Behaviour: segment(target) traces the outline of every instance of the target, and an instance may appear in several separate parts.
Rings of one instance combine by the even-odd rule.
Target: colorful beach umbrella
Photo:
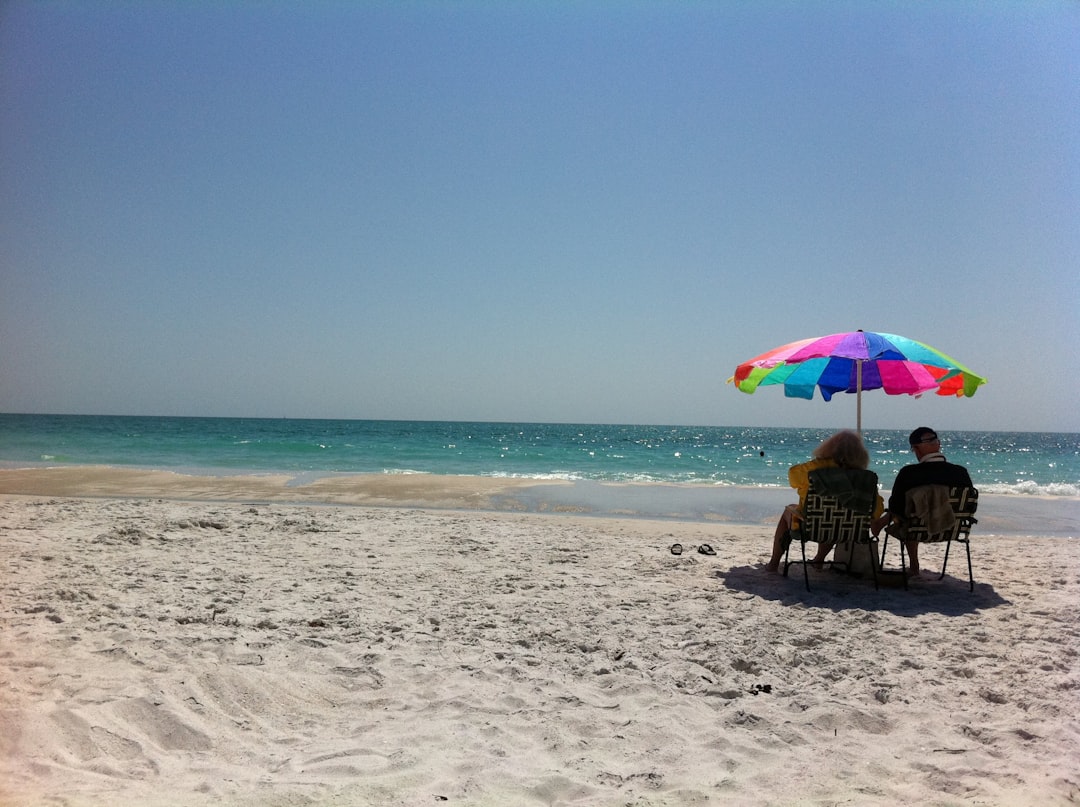
[[[861,434],[861,395],[864,390],[883,389],[887,395],[917,395],[932,391],[943,396],[971,397],[985,380],[946,354],[921,342],[893,334],[857,331],[805,339],[775,348],[739,365],[730,379],[741,392],[752,393],[760,386],[782,384],[787,397],[811,399],[816,388],[827,402],[836,392],[857,393],[857,425]]]

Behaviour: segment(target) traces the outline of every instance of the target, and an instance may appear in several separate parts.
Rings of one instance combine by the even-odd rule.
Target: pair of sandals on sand
[[[708,544],[703,544],[697,547],[698,553],[703,555],[714,556],[716,555],[716,551]],[[681,555],[684,550],[682,543],[675,543],[670,548],[671,553],[674,555]]]

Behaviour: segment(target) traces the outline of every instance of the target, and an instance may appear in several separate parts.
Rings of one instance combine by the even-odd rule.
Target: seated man
[[[907,465],[899,471],[892,489],[887,508],[881,517],[872,522],[871,528],[875,536],[892,521],[903,521],[906,516],[907,493],[914,488],[925,485],[943,485],[951,487],[973,487],[969,472],[962,466],[947,462],[940,450],[940,441],[935,431],[927,427],[919,427],[910,434],[909,443],[917,459],[917,464]],[[918,541],[904,541],[910,561],[908,573],[913,577],[919,575]]]

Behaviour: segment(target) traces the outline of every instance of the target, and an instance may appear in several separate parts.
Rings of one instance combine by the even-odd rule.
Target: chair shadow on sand
[[[968,590],[968,580],[947,575],[939,581],[936,575],[911,582],[909,588],[874,588],[871,578],[861,579],[832,569],[811,570],[812,590],[806,591],[800,575],[787,577],[767,573],[761,565],[716,570],[715,575],[731,591],[749,594],[786,605],[799,605],[831,609],[838,612],[853,609],[869,611],[886,611],[899,616],[912,616],[937,613],[946,616],[959,616],[1012,604],[987,583],[975,582],[974,592]]]

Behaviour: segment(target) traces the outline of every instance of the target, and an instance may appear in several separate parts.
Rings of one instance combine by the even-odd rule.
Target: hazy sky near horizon
[[[771,387],[746,396],[725,383],[737,364],[784,342],[858,328],[902,334],[942,349],[989,379],[971,400],[863,395],[863,427],[1079,431],[1080,261],[1080,2],[580,2],[60,3],[10,1],[0,5],[0,411],[25,412],[853,427],[855,396],[793,401]]]

